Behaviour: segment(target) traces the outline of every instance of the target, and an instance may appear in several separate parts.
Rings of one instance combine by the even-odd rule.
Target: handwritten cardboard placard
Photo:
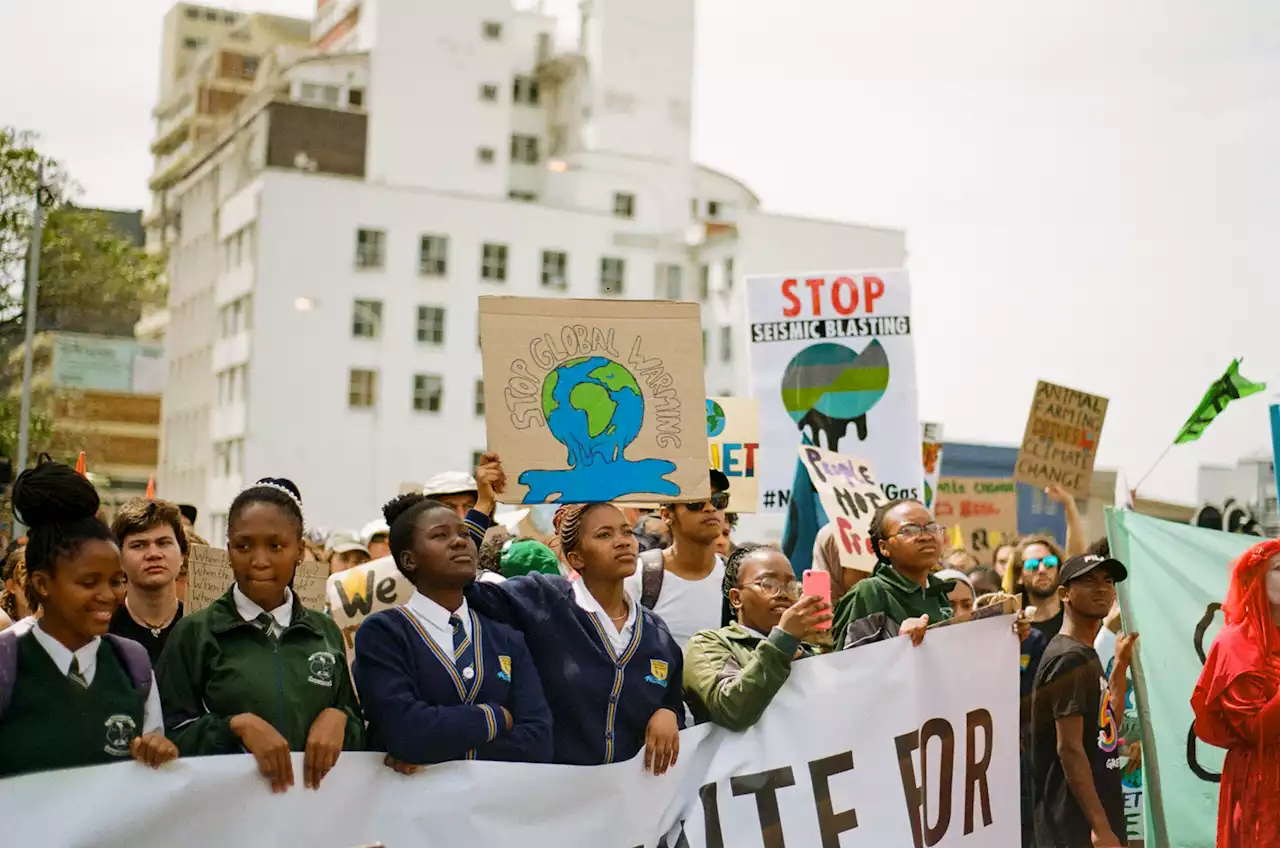
[[[710,495],[699,306],[691,303],[644,301],[490,297],[479,298],[479,321],[483,363],[488,448],[501,455],[509,483],[501,499],[507,503],[653,502],[702,501]]]
[[[227,591],[235,581],[226,550],[199,545],[190,545],[188,556],[189,580],[184,610],[187,614],[195,612],[208,606]],[[325,610],[325,582],[329,567],[324,563],[312,560],[302,562],[295,570],[292,589],[304,607],[318,611]]]
[[[1094,463],[1108,404],[1106,398],[1039,381],[1028,422],[1017,460],[1015,480],[1040,488],[1059,485],[1081,499],[1089,496]]]
[[[327,596],[330,615],[342,631],[349,659],[353,657],[355,632],[364,619],[372,614],[407,602],[413,593],[413,587],[395,565],[393,559],[389,556],[331,575],[327,581]]]
[[[719,397],[706,400],[707,426],[711,467],[723,472],[729,480],[730,511],[741,513],[755,513],[758,507],[759,427],[759,402],[752,398]]]
[[[835,524],[842,567],[871,573],[878,559],[869,539],[869,525],[877,508],[890,500],[876,479],[870,464],[864,460],[832,452],[810,445],[801,445],[798,450],[799,458],[807,470],[830,522]]]
[[[954,547],[963,548],[978,557],[980,561],[987,562],[991,552],[1007,539],[1014,539],[1018,536],[1016,482],[1011,479],[1002,479],[945,477],[940,479],[934,513],[937,521],[948,529],[948,538]]]

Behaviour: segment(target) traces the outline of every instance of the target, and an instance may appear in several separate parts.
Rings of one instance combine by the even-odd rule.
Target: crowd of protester
[[[473,475],[448,471],[385,504],[382,517],[357,531],[307,532],[302,492],[288,479],[265,478],[241,492],[229,506],[225,544],[235,582],[209,607],[184,616],[186,560],[194,535],[195,510],[156,499],[130,501],[104,523],[94,486],[69,467],[45,460],[18,477],[12,499],[28,535],[5,550],[0,597],[0,777],[130,758],[157,768],[173,758],[248,752],[271,790],[283,792],[296,782],[290,752],[303,752],[303,784],[317,788],[345,750],[385,751],[386,765],[405,775],[440,762],[469,759],[592,765],[630,760],[642,752],[645,769],[660,776],[678,761],[681,728],[707,721],[740,732],[759,721],[799,660],[892,638],[923,645],[930,627],[1023,599],[1013,635],[1019,641],[1024,845],[1122,845],[1126,837],[1119,769],[1125,678],[1134,638],[1120,637],[1109,682],[1093,646],[1102,630],[1119,631],[1114,585],[1127,574],[1101,543],[1087,553],[1074,500],[1059,489],[1047,493],[1063,505],[1069,523],[1065,551],[1046,535],[1007,540],[991,551],[946,550],[944,530],[922,502],[894,499],[875,511],[868,537],[879,562],[870,573],[843,567],[831,528],[818,533],[812,563],[830,575],[831,598],[806,596],[788,558],[775,546],[734,543],[729,480],[712,469],[710,499],[642,513],[609,504],[564,505],[556,514],[552,539],[525,538],[494,522],[497,497],[507,484],[499,457],[488,454]],[[305,608],[291,589],[294,571],[305,560],[322,560],[335,573],[388,557],[414,588],[407,603],[368,616],[356,631],[350,669],[342,634],[326,614]]]

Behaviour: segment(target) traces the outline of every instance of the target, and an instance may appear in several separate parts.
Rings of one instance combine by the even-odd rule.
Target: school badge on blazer
[[[136,724],[132,717],[122,714],[115,714],[107,718],[105,722],[105,731],[106,743],[103,750],[110,755],[120,757],[131,757],[131,743],[134,737],[138,735]]]
[[[332,653],[323,651],[314,653],[309,658],[309,674],[308,681],[317,685],[332,687],[334,683],[334,673],[336,665],[336,659]]]
[[[659,660],[651,660],[650,665],[651,673],[644,679],[648,682],[656,684],[665,688],[668,684],[667,680],[668,676],[668,662]]]
[[[500,680],[507,682],[511,682],[511,658],[508,656],[498,655],[500,670],[497,676]]]

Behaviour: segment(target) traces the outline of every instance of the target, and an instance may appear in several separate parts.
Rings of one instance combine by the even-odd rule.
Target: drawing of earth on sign
[[[726,418],[722,407],[714,399],[707,399],[706,404],[707,426],[708,438],[714,438],[720,435],[724,431],[726,424]]]
[[[782,380],[782,399],[787,412],[802,430],[808,429],[807,439],[814,444],[836,452],[851,422],[855,425],[859,441],[867,438],[867,414],[884,395],[889,384],[890,368],[885,350],[878,340],[874,340],[860,353],[842,344],[820,343],[804,348],[789,363]],[[819,433],[825,436],[825,443],[818,440]]]
[[[528,487],[523,503],[585,503],[609,501],[628,494],[647,493],[676,496],[681,490],[664,476],[676,470],[675,462],[653,458],[631,460],[623,454],[640,434],[644,420],[644,399],[640,386],[630,371],[617,362],[604,357],[594,356],[570,359],[548,373],[542,384],[541,405],[550,433],[567,449],[566,469],[527,470],[519,475],[519,482]]]

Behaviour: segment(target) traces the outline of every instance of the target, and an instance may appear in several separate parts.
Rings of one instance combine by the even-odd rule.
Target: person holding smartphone
[[[692,637],[685,655],[684,682],[687,702],[698,724],[709,721],[731,730],[742,731],[754,725],[788,679],[793,661],[815,654],[807,642],[815,640],[832,619],[830,603],[818,595],[801,596],[801,587],[786,556],[771,547],[747,544],[734,551],[726,565],[723,586],[724,596],[737,619],[720,629],[700,631]]]

